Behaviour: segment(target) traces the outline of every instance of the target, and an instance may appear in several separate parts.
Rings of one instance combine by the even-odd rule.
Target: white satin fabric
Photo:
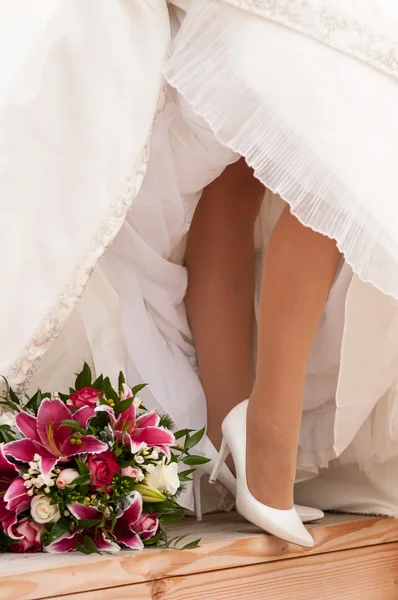
[[[149,388],[142,393],[146,404],[172,415],[178,427],[201,428],[206,420],[205,399],[198,375],[194,350],[184,308],[186,272],[182,265],[185,238],[202,189],[240,156],[217,140],[212,130],[180,95],[168,88],[165,105],[152,126],[162,89],[161,68],[168,50],[170,23],[165,1],[68,0],[43,4],[31,14],[30,3],[20,0],[12,7],[0,2],[0,8],[14,28],[14,34],[0,40],[9,56],[15,56],[15,66],[8,66],[7,85],[2,81],[0,111],[0,187],[5,225],[0,242],[2,280],[10,282],[0,299],[0,330],[4,341],[0,351],[0,369],[16,385],[55,389],[66,388],[84,358],[97,370],[116,376],[119,369],[126,370],[130,383],[149,382]],[[398,514],[398,487],[393,479],[383,487],[379,481],[398,464],[397,430],[398,316],[397,303],[369,285],[362,283],[345,263],[335,281],[321,320],[308,369],[299,457],[297,501],[305,499],[308,504],[344,510]],[[262,252],[284,204],[280,197],[267,191],[256,233],[259,274]],[[172,31],[176,32],[190,2],[179,0],[178,14],[171,13]],[[231,505],[228,500],[205,496],[207,510]],[[142,185],[146,162],[145,148],[151,131],[151,151]],[[192,509],[190,489],[182,501]],[[373,475],[354,478],[353,471]],[[20,37],[27,41],[24,55]],[[110,213],[115,217],[103,228]],[[23,26],[33,33],[25,37]]]
[[[161,68],[168,51],[170,34],[167,10],[163,0],[128,1],[86,0],[39,0],[33,3],[29,0],[0,0],[0,191],[3,233],[0,237],[0,269],[2,284],[0,304],[0,338],[6,341],[0,347],[0,371],[8,376],[14,385],[23,384],[32,377],[37,364],[69,317],[98,259],[117,233],[134,198],[145,170],[145,153],[162,85]]]

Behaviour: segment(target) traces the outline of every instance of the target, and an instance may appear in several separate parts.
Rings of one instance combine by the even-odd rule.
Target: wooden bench
[[[393,518],[361,517],[345,515],[329,515],[322,521],[310,528],[317,542],[315,548],[309,551],[284,542],[261,532],[234,514],[208,516],[201,524],[190,518],[173,528],[173,535],[189,533],[195,538],[202,537],[201,546],[193,550],[148,550],[140,553],[122,552],[116,555],[86,556],[78,554],[56,555],[36,554],[30,555],[0,554],[0,600],[32,600],[60,598],[66,600],[305,600],[398,600],[398,522]]]

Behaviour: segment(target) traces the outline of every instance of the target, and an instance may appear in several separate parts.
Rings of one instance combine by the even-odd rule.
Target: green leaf
[[[14,412],[18,412],[17,413],[22,411],[22,407],[9,399],[10,398],[3,398],[3,400],[0,404],[10,409]]]
[[[75,461],[78,468],[80,475],[87,474],[91,473],[90,472],[90,470],[87,464],[76,457],[75,456]]]
[[[11,401],[19,407],[21,407],[21,401],[12,389],[13,388],[9,388],[9,397]]]
[[[64,420],[61,422],[61,426],[68,426],[77,431],[85,435],[87,432],[79,423],[73,420]]]
[[[85,361],[84,364],[82,371],[77,375],[75,383],[75,390],[79,390],[85,387],[89,387],[91,386],[92,378],[92,374],[91,370],[89,366]]]
[[[101,519],[82,519],[78,521],[79,527],[81,527],[84,529],[88,529],[100,523],[101,523]]]
[[[181,536],[180,536],[170,539],[167,543],[167,547],[172,547],[176,548],[178,543],[179,543],[189,535],[191,534],[186,534]]]
[[[69,395],[58,392],[58,395],[60,399],[64,402],[65,402],[70,399]]]
[[[13,412],[20,412],[19,408],[18,410],[12,406],[12,403],[7,400],[3,400],[5,401],[0,402],[0,406],[4,406]]]
[[[190,449],[191,449],[197,445],[202,439],[205,433],[205,428],[204,428],[199,431],[198,431],[186,440],[185,448]]]
[[[114,407],[114,412],[116,416],[117,416],[129,409],[131,405],[132,405],[134,401],[134,397],[132,397],[125,400],[121,401],[119,401]]]
[[[109,377],[107,377],[103,379],[102,390],[105,395],[108,399],[112,400],[116,403],[119,402],[119,397],[117,393],[112,386]]]
[[[69,530],[70,521],[64,518],[59,519],[52,527],[46,539],[45,543],[46,547],[48,545],[60,537],[64,533]]]
[[[100,391],[102,390],[103,381],[104,379],[102,374],[93,382],[92,387],[97,390]]]
[[[119,394],[122,394],[123,390],[123,384],[125,384],[125,379],[124,375],[122,371],[120,371],[118,379],[118,388]]]
[[[77,485],[86,485],[90,483],[91,479],[89,474],[82,474],[75,478],[68,486],[69,487]]]
[[[187,456],[182,459],[182,462],[187,465],[198,465],[205,464],[211,461],[207,458],[202,456],[197,456],[193,455],[191,456]]]
[[[96,547],[93,541],[90,537],[86,536],[85,537],[84,544],[85,549],[86,549],[88,554],[92,554],[94,553],[98,554],[102,554],[101,553]]]
[[[0,426],[0,444],[2,440],[5,443],[7,443],[15,440],[15,436],[14,434],[8,425],[2,425],[4,426]]]
[[[116,524],[117,520],[116,514],[113,511],[111,514],[111,530],[112,532]]]
[[[82,497],[86,497],[88,492],[89,486],[89,484],[85,484],[87,485],[80,485],[79,488],[79,493],[80,493]]]
[[[179,475],[179,479],[184,482],[186,481],[190,481],[193,479],[189,476],[194,473],[196,469],[189,469],[187,470],[182,471],[177,475]]]
[[[146,383],[142,383],[144,384],[139,384],[131,388],[133,394],[133,398],[134,397],[143,389],[149,385]]]
[[[184,546],[183,546],[182,550],[192,549],[198,547],[200,543],[201,539],[200,538],[198,539],[193,541],[189,543]]]
[[[101,554],[101,553],[96,547],[94,543],[90,537],[86,536],[85,535],[84,542],[84,546],[81,545],[77,543],[76,546],[77,550],[87,555],[94,554]]]
[[[154,536],[148,540],[144,541],[145,548],[146,547],[158,546],[159,544],[159,542],[164,542],[165,536],[166,535],[162,532],[160,532],[160,533],[155,536]]]
[[[176,440],[180,439],[195,430],[189,429],[184,429],[175,433],[174,436]]]

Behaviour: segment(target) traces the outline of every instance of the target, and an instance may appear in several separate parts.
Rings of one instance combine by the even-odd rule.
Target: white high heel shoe
[[[263,504],[254,498],[247,485],[246,466],[246,426],[248,401],[246,400],[234,408],[225,418],[222,426],[223,440],[219,455],[210,478],[212,482],[216,481],[227,457],[232,453],[237,475],[237,489],[236,504],[237,510],[245,519],[264,530],[284,540],[309,548],[314,547],[314,541],[312,537],[303,525],[295,507],[288,510],[279,510]]]
[[[193,478],[194,503],[196,516],[198,521],[202,521],[201,486],[202,478],[207,475],[209,477],[213,470],[218,457],[218,452],[208,437],[207,436],[203,439],[202,446],[202,451],[205,456],[211,460],[209,462],[199,466],[194,473]],[[236,498],[236,479],[227,466],[228,465],[223,464],[220,469],[218,475],[218,481],[227,488],[232,495]]]
[[[202,521],[201,488],[202,478],[207,475],[211,476],[218,458],[218,452],[208,437],[203,438],[202,447],[202,452],[210,461],[198,467],[193,476],[193,489],[194,495],[195,513],[198,521]],[[227,488],[235,499],[237,495],[237,480],[225,463],[223,464],[218,474],[217,479],[222,485]],[[294,506],[300,518],[303,523],[316,521],[323,518],[324,514],[321,510],[314,508],[298,505]]]

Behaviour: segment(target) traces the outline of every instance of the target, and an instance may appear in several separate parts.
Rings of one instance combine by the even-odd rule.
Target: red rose
[[[106,492],[110,492],[110,487],[115,473],[121,473],[121,469],[117,462],[115,454],[110,451],[106,451],[97,455],[91,455],[88,460],[88,466],[90,470],[91,478],[91,489],[97,489],[101,487],[106,487]]]
[[[79,408],[87,406],[92,407],[96,407],[99,402],[100,396],[102,396],[101,392],[93,388],[85,387],[73,393],[70,398],[73,406]]]

